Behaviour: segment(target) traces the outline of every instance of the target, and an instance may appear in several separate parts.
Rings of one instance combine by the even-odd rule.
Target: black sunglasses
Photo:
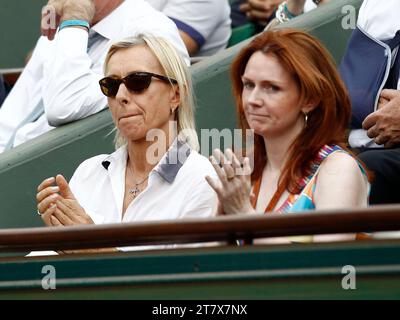
[[[124,83],[127,89],[133,92],[138,93],[142,92],[150,86],[153,77],[169,83],[177,84],[177,81],[175,79],[160,75],[152,73],[146,72],[134,72],[123,78],[106,77],[100,80],[99,82],[101,90],[106,97],[114,98],[117,94],[121,83]]]

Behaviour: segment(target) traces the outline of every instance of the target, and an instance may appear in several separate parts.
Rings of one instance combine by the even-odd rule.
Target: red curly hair
[[[251,56],[256,52],[260,51],[266,54],[273,54],[287,71],[292,74],[298,86],[300,94],[300,105],[305,105],[312,102],[316,107],[308,113],[307,125],[290,146],[288,160],[285,164],[277,187],[284,187],[292,193],[298,193],[302,190],[299,184],[301,178],[310,174],[312,162],[322,147],[327,144],[337,144],[346,150],[346,130],[350,122],[351,110],[351,105],[348,93],[337,71],[331,55],[314,37],[302,31],[290,29],[284,29],[273,31],[267,31],[258,36],[242,50],[232,63],[231,74],[233,85],[233,89],[240,126],[243,131],[250,128],[244,113],[242,97],[243,85],[241,78],[244,73],[247,64]],[[259,179],[266,164],[267,156],[263,138],[255,133],[254,142],[254,169],[252,175],[253,182]]]

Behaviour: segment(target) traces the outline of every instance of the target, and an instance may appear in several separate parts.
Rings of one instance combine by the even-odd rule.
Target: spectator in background
[[[296,30],[285,29],[276,31],[266,31],[257,37],[239,53],[232,65],[233,92],[236,99],[238,118],[244,133],[248,128],[254,130],[254,169],[250,176],[251,171],[248,157],[243,162],[244,172],[241,168],[241,164],[231,150],[227,150],[224,154],[218,150],[214,152],[213,164],[220,181],[207,180],[218,195],[221,210],[226,214],[250,214],[276,211],[281,213],[298,212],[317,209],[356,207],[365,207],[368,203],[368,182],[364,169],[346,150],[346,131],[351,113],[350,101],[345,87],[327,50],[314,38],[306,33]],[[347,235],[339,239],[350,239]]]
[[[260,28],[258,29],[262,29],[267,25],[269,21],[274,18],[274,14],[279,4],[283,2],[283,0],[237,0],[231,4],[231,11],[232,27],[235,28],[239,26],[243,25],[251,21],[255,23]]]
[[[106,107],[107,101],[96,84],[102,76],[103,64],[107,51],[114,41],[143,32],[155,34],[169,40],[190,63],[187,50],[174,23],[162,13],[155,10],[143,0],[50,0],[48,4],[57,14],[57,25],[42,29],[43,36],[39,40],[28,64],[0,109],[0,153],[42,134],[57,126],[83,118],[98,112]],[[42,16],[42,26],[46,27],[51,20],[46,13]]]
[[[356,148],[360,151],[359,157],[374,174],[370,198],[370,204],[400,203],[400,194],[398,190],[400,183],[400,56],[399,52],[400,38],[400,0],[388,0],[384,2],[377,0],[364,0],[359,12],[357,27],[354,31],[350,40],[340,68],[342,76],[349,90],[353,107],[352,128],[349,140],[351,147]]]
[[[105,77],[99,83],[104,94],[108,99],[108,104],[117,130],[116,141],[116,151],[110,155],[98,155],[83,162],[76,170],[69,184],[61,175],[45,180],[39,185],[37,197],[38,209],[46,226],[62,226],[167,220],[208,217],[214,216],[216,202],[216,195],[204,179],[205,174],[214,174],[212,166],[206,158],[198,154],[198,141],[194,123],[193,96],[190,73],[183,60],[172,46],[162,38],[143,35],[133,38],[129,38],[112,46],[107,56],[105,64]]]
[[[231,9],[232,27],[234,28],[250,22],[254,22],[260,31],[269,23],[274,19],[277,10],[281,4],[287,6],[287,11],[282,13],[288,18],[288,20],[297,16],[305,12],[307,12],[317,7],[317,5],[329,2],[331,0],[286,0],[288,1],[280,0],[237,0],[232,4]],[[284,21],[276,21],[280,23]]]
[[[145,0],[149,3],[156,9],[162,12],[172,19],[176,24],[187,48],[189,52],[190,56],[210,56],[223,49],[225,49],[231,34],[230,8],[228,0]]]

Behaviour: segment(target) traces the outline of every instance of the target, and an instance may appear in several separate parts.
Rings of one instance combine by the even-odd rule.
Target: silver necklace
[[[128,189],[128,192],[133,195],[134,199],[141,191],[138,187],[139,186],[145,182],[148,179],[149,175],[148,173],[147,177],[140,182],[135,184],[134,188],[130,189]],[[128,163],[127,165],[132,176],[133,177],[134,177],[133,172],[130,165]]]

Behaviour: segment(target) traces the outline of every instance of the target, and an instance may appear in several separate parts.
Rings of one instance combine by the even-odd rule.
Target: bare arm
[[[190,56],[196,54],[199,49],[199,47],[197,43],[190,35],[185,32],[181,30],[179,30],[179,33],[188,51]]]
[[[338,152],[328,157],[321,166],[318,176],[314,198],[317,210],[330,209],[336,209],[356,207],[366,207],[368,204],[368,183],[366,178],[361,171],[356,160],[349,155],[341,152]],[[314,242],[355,240],[355,234],[344,234],[342,235],[320,235],[314,237]]]
[[[306,0],[288,0],[287,3],[287,7],[290,12],[295,15],[299,15],[303,13]]]
[[[362,173],[355,159],[349,155],[341,152],[339,152],[329,156],[321,165],[318,177],[314,198],[316,206],[316,210],[333,209],[337,209],[353,207],[367,207],[368,185],[366,178]],[[355,240],[355,234],[332,234],[327,235],[316,235],[312,237],[312,242],[324,242],[347,241]],[[310,237],[305,236],[303,237],[288,237],[282,238],[260,239],[255,243],[274,244],[281,244],[297,242],[306,242],[311,241]]]
[[[329,209],[333,208],[337,209],[341,208],[358,207],[367,207],[367,193],[368,191],[366,178],[361,171],[356,160],[348,154],[340,152],[337,153],[330,155],[321,165],[318,177],[315,193],[315,197],[316,209]]]

